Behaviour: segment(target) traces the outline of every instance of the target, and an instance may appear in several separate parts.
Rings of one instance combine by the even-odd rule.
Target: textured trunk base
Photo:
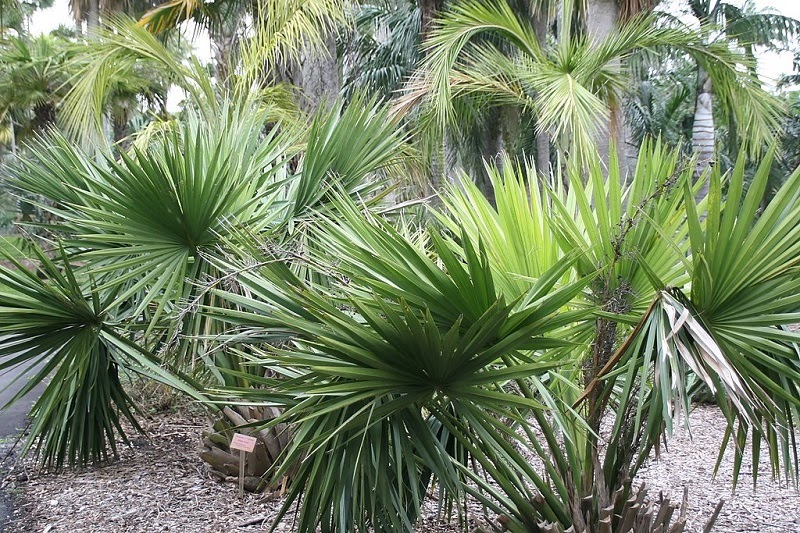
[[[281,413],[275,408],[271,407],[236,406],[224,408],[221,414],[203,435],[204,450],[199,455],[207,464],[210,473],[219,480],[239,483],[240,452],[229,448],[234,433],[239,433],[256,438],[257,442],[253,453],[245,454],[245,467],[244,488],[251,492],[259,492],[269,487],[285,487],[287,479],[276,480],[270,476],[277,466],[281,455],[290,443],[291,434],[287,426],[279,424],[269,429],[260,429],[256,427],[238,427],[248,424],[269,422]]]

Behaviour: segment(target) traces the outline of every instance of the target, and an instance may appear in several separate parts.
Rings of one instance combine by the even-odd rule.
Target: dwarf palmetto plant
[[[640,155],[636,175],[629,187],[620,187],[614,158],[605,183],[598,167],[570,166],[570,191],[522,181],[521,171],[508,164],[493,176],[498,202],[495,209],[470,185],[452,189],[437,216],[445,230],[428,229],[426,239],[410,238],[386,222],[340,202],[340,217],[329,217],[313,232],[327,243],[326,253],[312,256],[309,267],[324,271],[331,283],[321,287],[297,276],[270,255],[226,260],[246,292],[216,291],[219,297],[237,305],[207,309],[208,314],[242,329],[231,332],[257,343],[273,339],[292,340],[280,349],[264,344],[248,359],[251,366],[270,368],[276,375],[259,379],[264,388],[221,393],[287,408],[275,422],[292,425],[294,440],[277,472],[298,467],[285,509],[300,499],[299,530],[412,529],[422,496],[433,480],[451,499],[471,495],[497,514],[510,531],[536,531],[540,528],[621,531],[643,517],[624,503],[632,496],[630,482],[654,446],[688,410],[693,384],[704,381],[716,396],[737,439],[736,470],[738,475],[745,441],[752,438],[755,464],[765,449],[774,472],[797,479],[797,446],[793,436],[800,403],[798,335],[781,327],[799,320],[796,269],[800,256],[799,206],[800,172],[793,175],[768,209],[757,217],[758,198],[771,164],[767,157],[747,195],[743,191],[743,162],[728,176],[712,175],[711,195],[697,205],[692,165],[680,166],[676,154],[648,145]],[[722,180],[727,183],[728,197],[721,199]]]
[[[50,228],[64,236],[66,246],[95,267],[102,288],[119,288],[118,301],[135,300],[134,317],[148,315],[148,335],[164,315],[175,312],[176,302],[194,300],[198,283],[221,275],[205,258],[234,235],[267,233],[280,240],[308,213],[324,208],[327,194],[335,182],[346,194],[368,197],[378,186],[365,178],[401,157],[402,133],[382,134],[393,127],[386,110],[372,107],[368,102],[343,111],[341,107],[321,114],[310,128],[305,145],[291,131],[285,132],[278,126],[263,134],[271,115],[256,101],[222,104],[214,127],[208,125],[201,114],[188,116],[185,122],[155,138],[146,151],[135,151],[132,156],[122,155],[119,161],[108,158],[99,163],[60,137],[33,150],[33,155],[14,174],[10,184],[19,191],[39,195],[50,202],[40,205],[57,217],[59,223]],[[302,151],[298,171],[287,171],[286,164]],[[207,334],[197,321],[184,335]]]
[[[613,158],[608,181],[601,180],[599,168],[590,169],[586,186],[574,168],[570,175],[570,192],[550,191],[532,182],[526,190],[509,164],[502,175],[495,174],[496,211],[470,187],[452,192],[440,217],[450,228],[458,224],[474,235],[487,235],[487,252],[512,295],[568,251],[583,250],[571,275],[577,280],[592,272],[596,279],[574,304],[591,309],[577,339],[585,345],[568,350],[550,350],[550,355],[565,361],[548,384],[551,394],[565,404],[551,416],[580,414],[580,423],[554,425],[546,418],[535,419],[547,434],[560,434],[562,426],[571,428],[556,441],[549,441],[538,454],[566,483],[554,491],[571,513],[570,523],[578,529],[597,527],[607,507],[620,503],[616,491],[629,498],[629,483],[663,432],[671,432],[673,418],[689,410],[691,376],[710,385],[738,438],[735,460],[738,475],[745,440],[753,436],[754,462],[759,462],[761,446],[766,446],[774,473],[798,478],[794,431],[798,405],[798,336],[782,327],[797,320],[796,271],[800,241],[795,230],[797,174],[789,178],[778,205],[758,216],[758,195],[766,183],[772,157],[764,159],[752,188],[743,196],[744,160],[727,178],[728,196],[722,200],[719,171],[711,175],[712,195],[697,207],[691,185],[692,167],[678,167],[676,154],[644,146],[633,182],[624,190],[618,186]],[[612,417],[611,432],[599,440],[602,419]]]
[[[41,208],[50,211],[59,222],[53,229],[63,236],[65,245],[83,261],[93,264],[101,290],[114,290],[117,304],[127,302],[133,306],[131,316],[135,319],[146,316],[144,339],[155,339],[151,334],[166,315],[174,315],[177,301],[192,300],[195,288],[192,281],[219,275],[202,259],[201,252],[214,249],[228,228],[240,226],[257,233],[274,221],[274,192],[282,179],[281,172],[294,142],[292,137],[278,134],[278,129],[263,137],[264,115],[251,106],[232,106],[221,109],[217,128],[212,128],[195,116],[167,132],[144,152],[137,151],[116,161],[109,157],[100,163],[58,136],[32,151],[32,157],[15,172],[10,184],[18,190],[46,198]],[[167,333],[201,334],[207,325],[200,321],[171,321]]]
[[[247,295],[219,292],[237,306],[209,310],[209,314],[242,327],[250,340],[295,337],[292,348],[263,350],[250,364],[269,367],[279,378],[261,380],[266,388],[234,391],[250,401],[268,400],[286,406],[286,412],[274,422],[295,425],[292,443],[277,474],[298,466],[282,514],[300,499],[299,530],[351,531],[371,525],[380,530],[411,530],[432,476],[452,498],[476,490],[465,479],[486,483],[466,469],[469,455],[505,453],[500,446],[507,416],[522,421],[517,411],[542,409],[541,402],[504,389],[508,382],[534,380],[554,364],[531,356],[532,351],[564,344],[563,340],[545,336],[575,321],[574,313],[560,311],[586,284],[575,283],[562,290],[551,289],[575,258],[569,257],[558,263],[521,298],[506,300],[495,288],[492,272],[479,243],[463,242],[468,257],[462,264],[435,231],[427,233],[429,248],[410,243],[393,226],[373,217],[364,218],[353,206],[340,205],[341,219],[328,219],[314,231],[339,261],[324,268],[331,281],[328,288],[315,287],[277,262],[256,270],[243,270],[237,279],[247,290]],[[508,479],[507,497],[524,507],[526,488]],[[477,431],[493,440],[490,449],[476,449],[469,435]],[[464,465],[451,462],[450,455],[461,457]],[[228,268],[240,268],[235,261]]]
[[[217,106],[217,119],[209,125],[207,113],[189,114],[185,121],[153,138],[147,149],[97,160],[58,135],[31,149],[31,155],[15,168],[10,183],[18,192],[41,198],[40,207],[53,215],[55,221],[45,227],[58,239],[77,272],[90,271],[96,293],[104,303],[105,315],[133,334],[138,344],[180,369],[200,371],[199,379],[211,378],[214,383],[244,384],[221,370],[239,370],[240,359],[232,352],[216,350],[211,341],[221,332],[217,323],[194,311],[200,306],[217,305],[214,294],[204,289],[206,282],[226,277],[213,260],[242,235],[264,239],[289,262],[307,246],[306,229],[311,213],[325,211],[333,192],[368,198],[382,185],[371,177],[404,157],[404,134],[395,128],[387,110],[366,101],[343,110],[341,106],[319,114],[305,139],[270,122],[271,115],[258,98],[229,101]],[[77,397],[90,391],[78,387],[71,392]],[[38,429],[51,431],[55,423],[49,423]],[[287,163],[298,160],[295,170]]]

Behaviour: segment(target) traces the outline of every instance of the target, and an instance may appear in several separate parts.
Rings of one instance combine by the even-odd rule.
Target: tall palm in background
[[[232,65],[239,61],[231,56],[233,40],[239,22],[248,14],[252,20],[255,38],[260,44],[257,48],[263,55],[262,77],[276,81],[289,81],[299,89],[298,99],[301,110],[312,113],[322,104],[332,105],[340,90],[341,81],[336,44],[337,27],[348,20],[348,10],[343,0],[283,0],[264,2],[241,2],[237,0],[226,0],[208,5],[190,0],[166,2],[142,16],[142,24],[156,34],[174,27],[183,20],[192,19],[209,29],[213,38],[219,43],[218,66],[222,81]]]
[[[196,60],[184,63],[187,54],[181,42],[175,39],[160,41],[125,16],[115,15],[106,19],[104,27],[96,30],[79,47],[81,54],[76,56],[70,64],[70,87],[59,112],[59,125],[65,134],[82,142],[104,146],[109,144],[107,125],[112,103],[123,101],[128,107],[125,113],[111,113],[122,124],[129,110],[140,105],[139,99],[155,103],[162,111],[166,92],[172,84],[186,91],[188,100],[196,102],[213,100],[213,89],[207,73]],[[160,113],[162,120],[169,118]]]
[[[371,4],[367,3],[359,6],[355,16],[351,35],[343,35],[341,41],[343,52],[343,95],[348,99],[358,93],[365,91],[387,100],[394,98],[404,82],[410,77],[420,60],[421,26],[421,10],[412,2],[402,0],[391,2]]]
[[[106,18],[115,14],[125,14],[137,18],[153,7],[153,2],[147,0],[69,0],[69,8],[73,16],[74,21],[79,32],[85,22],[87,33],[97,29]]]
[[[718,0],[687,0],[688,11],[699,24],[703,42],[723,42],[742,50],[742,64],[752,76],[756,76],[756,65],[755,48],[760,47],[784,49],[800,36],[800,21],[775,13],[757,11],[755,5],[747,0],[742,7]],[[716,144],[713,94],[726,117],[729,136],[728,145],[731,155],[738,152],[738,131],[749,128],[747,121],[735,109],[742,103],[730,98],[724,89],[720,89],[714,78],[702,65],[697,64],[695,107],[692,137],[693,149],[698,156],[697,163],[698,175],[714,161]]]
[[[184,21],[191,20],[200,28],[207,30],[212,44],[216,79],[222,83],[226,83],[229,73],[228,69],[235,59],[231,55],[236,53],[237,41],[241,36],[242,25],[251,5],[247,2],[229,0],[211,3],[175,1],[159,4],[142,15],[140,23],[156,36],[174,30]]]
[[[740,123],[747,124],[752,144],[760,146],[770,139],[776,126],[779,109],[774,99],[760,87],[756,78],[738,69],[741,57],[721,43],[704,43],[697,33],[685,28],[662,27],[650,18],[635,18],[600,42],[594,42],[573,28],[570,19],[566,19],[555,45],[542,47],[529,22],[521,19],[504,3],[467,2],[458,5],[445,14],[426,45],[430,51],[424,67],[409,87],[406,103],[422,103],[428,111],[430,119],[441,127],[455,124],[454,103],[464,96],[491,97],[494,101],[518,105],[535,112],[538,130],[551,130],[561,152],[589,160],[598,131],[606,131],[619,142],[622,117],[615,114],[628,87],[629,73],[623,61],[636,52],[674,47],[692,56],[716,80],[719,93],[738,106],[734,111]],[[509,51],[499,46],[486,36],[498,38],[508,45]]]
[[[37,9],[46,9],[52,5],[52,0],[2,0],[0,3],[0,40],[4,39],[8,34],[11,29],[17,36],[21,36],[26,32],[28,19]]]
[[[69,78],[65,65],[73,54],[70,42],[64,38],[45,35],[34,37],[13,37],[0,42],[0,122],[7,133],[5,140],[11,147],[12,151],[16,150],[18,144],[37,135],[42,133],[55,124],[57,107],[65,96],[67,91],[65,84]]]
[[[660,139],[665,143],[675,148],[680,147],[689,157],[692,151],[691,138],[694,109],[694,91],[696,79],[695,63],[686,58],[675,56],[664,62],[670,68],[662,68],[655,72],[648,68],[646,73],[641,76],[635,89],[625,100],[625,115],[630,128],[631,140],[636,146],[640,146],[646,139]]]
[[[97,29],[94,34],[74,46],[72,58],[66,66],[71,76],[71,89],[64,100],[64,106],[59,111],[60,125],[69,131],[75,131],[72,127],[72,106],[90,83],[103,83],[102,87],[95,87],[96,104],[101,116],[95,115],[98,136],[109,137],[113,143],[127,146],[133,133],[133,121],[137,119],[146,124],[158,118],[165,119],[168,115],[166,108],[167,94],[175,76],[163,68],[163,63],[144,60],[129,62],[117,61],[117,68],[88,80],[84,78],[87,72],[97,72],[96,58],[99,53],[110,52],[105,36],[111,35],[115,30]],[[187,56],[187,44],[176,34],[161,42],[165,58],[171,56],[178,60]],[[106,20],[108,27],[114,28],[116,19],[112,17]],[[94,129],[83,131],[88,138]],[[124,56],[124,52],[118,50],[116,54]],[[110,131],[104,131],[110,123]]]

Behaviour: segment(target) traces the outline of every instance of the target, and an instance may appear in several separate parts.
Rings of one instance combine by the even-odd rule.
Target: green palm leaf
[[[558,363],[530,355],[530,351],[564,344],[558,337],[547,337],[575,317],[555,314],[584,287],[576,283],[566,291],[552,291],[553,285],[570,263],[563,263],[525,296],[533,303],[520,310],[496,293],[485,253],[465,239],[461,246],[471,251],[462,262],[449,252],[446,244],[431,232],[428,236],[442,263],[431,260],[428,251],[405,240],[400,232],[378,219],[360,215],[356,207],[339,201],[340,219],[323,221],[318,231],[337,262],[323,266],[333,283],[321,294],[285,267],[273,263],[256,271],[230,265],[241,272],[238,279],[250,296],[219,292],[239,309],[209,309],[210,314],[246,330],[249,339],[295,334],[292,348],[267,350],[257,363],[273,369],[282,377],[270,383],[267,391],[235,391],[251,401],[267,397],[287,407],[281,421],[296,425],[295,441],[280,472],[285,473],[303,456],[284,513],[302,493],[299,530],[356,530],[370,524],[382,528],[410,531],[431,476],[438,478],[441,488],[455,496],[466,490],[463,451],[475,445],[470,424],[479,423],[498,431],[491,419],[544,408],[540,401],[503,390],[503,384],[545,374]],[[376,471],[389,477],[386,481],[375,480]],[[321,256],[314,263],[322,267]]]
[[[198,399],[202,399],[197,384],[185,377],[165,369],[155,357],[125,338],[117,326],[114,292],[99,291],[90,274],[75,269],[63,256],[57,264],[37,249],[35,259],[48,279],[44,280],[11,257],[5,257],[14,264],[12,268],[0,267],[0,333],[0,371],[24,366],[32,376],[8,404],[18,401],[42,382],[48,383],[30,411],[32,423],[25,450],[35,446],[36,455],[46,465],[60,468],[65,464],[74,466],[107,459],[109,450],[116,456],[116,437],[128,443],[120,421],[126,418],[136,431],[142,431],[134,416],[136,408],[120,382],[120,371],[133,370],[159,380]]]
[[[150,145],[145,153],[137,151],[131,158],[123,154],[120,162],[109,159],[98,162],[57,136],[52,146],[42,145],[32,151],[32,157],[15,171],[11,185],[21,192],[38,194],[50,200],[40,206],[64,221],[55,228],[65,235],[65,243],[94,265],[101,288],[117,288],[117,303],[135,298],[135,317],[153,305],[149,331],[181,299],[190,299],[194,289],[192,280],[200,280],[212,272],[201,256],[203,252],[216,250],[223,236],[239,228],[256,233],[276,224],[275,191],[283,178],[281,173],[293,140],[291,136],[278,134],[278,128],[264,138],[261,131],[266,116],[257,107],[222,106],[218,128],[208,128],[197,114]]]
[[[541,47],[529,22],[518,17],[506,2],[469,1],[457,4],[444,13],[426,44],[428,53],[423,67],[411,81],[401,105],[421,104],[428,121],[439,128],[456,125],[455,107],[460,99],[477,96],[490,96],[493,103],[521,106],[535,112],[539,131],[551,131],[560,142],[560,148],[587,163],[591,161],[597,136],[605,130],[614,137],[613,114],[622,102],[629,76],[626,62],[634,52],[676,49],[692,57],[713,78],[715,91],[723,105],[734,114],[743,131],[748,131],[748,146],[754,154],[771,139],[778,125],[780,106],[775,98],[763,90],[755,77],[738,66],[752,64],[746,56],[729,48],[726,43],[705,43],[701,34],[684,26],[666,27],[651,17],[635,17],[601,42],[595,43],[565,24],[554,47]]]

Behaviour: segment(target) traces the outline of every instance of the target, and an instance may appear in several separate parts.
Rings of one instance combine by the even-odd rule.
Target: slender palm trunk
[[[626,125],[624,119],[624,114],[619,102],[615,102],[609,106],[609,120],[606,128],[600,128],[596,137],[595,141],[601,160],[608,166],[612,146],[616,146],[624,182],[627,178],[635,168],[636,162],[635,150],[632,150],[631,131]],[[600,43],[617,30],[620,19],[620,10],[617,0],[587,0],[586,18],[588,34],[595,44]],[[618,59],[609,66],[618,70],[622,68],[622,63]]]
[[[424,42],[427,38],[429,33],[432,28],[431,24],[443,6],[443,0],[419,0],[421,24],[421,40]]]
[[[131,145],[131,133],[132,133],[128,118],[125,114],[117,115],[112,113],[112,129],[114,142],[119,151],[127,151]]]
[[[604,40],[616,30],[619,17],[619,8],[617,4],[617,0],[587,0],[586,18],[588,34],[594,43],[598,43]]]
[[[550,166],[551,139],[550,132],[543,130],[536,133],[535,139],[536,151],[536,168],[538,175],[545,176],[549,183],[552,178],[552,172]],[[538,42],[543,48],[546,44],[549,31],[549,19],[547,13],[540,12],[533,17],[532,24]]]
[[[238,23],[223,23],[221,28],[215,28],[209,32],[212,46],[212,54],[214,59],[215,75],[218,82],[222,84],[226,84],[230,74],[229,69],[231,62],[231,57],[234,52],[236,42]]]
[[[17,152],[17,148],[16,137],[14,127],[14,122],[13,118],[9,117],[10,121],[10,141],[11,151],[12,155],[16,156]]]
[[[452,150],[452,142],[445,133],[441,141],[441,151],[432,155],[428,180],[427,189],[424,195],[433,197],[433,203],[437,203],[439,198],[434,195],[442,186],[443,178],[447,178],[447,162],[449,158],[449,154]],[[418,4],[420,9],[420,40],[423,44],[427,39],[432,28],[432,23],[435,18],[443,6],[443,0],[418,0]],[[424,61],[424,56],[419,59]],[[425,53],[423,48],[422,55]]]
[[[697,157],[695,171],[695,179],[699,179],[702,175],[714,162],[715,136],[712,100],[712,84],[708,74],[701,68],[698,73],[698,85],[692,135],[692,148]],[[706,196],[709,190],[706,179],[697,197],[702,198]]]
[[[498,166],[502,165],[502,159],[501,155],[506,149],[506,145],[504,126],[513,119],[507,115],[513,114],[513,109],[507,106],[502,106],[491,109],[483,127],[482,159]],[[474,178],[479,189],[491,204],[495,206],[495,197],[493,188],[486,169],[482,166],[474,170]]]

